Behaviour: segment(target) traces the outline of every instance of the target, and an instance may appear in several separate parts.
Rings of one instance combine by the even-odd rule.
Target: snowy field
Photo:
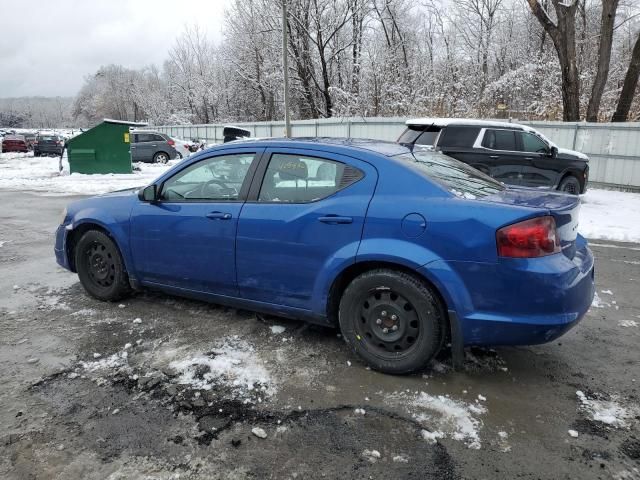
[[[178,161],[172,161],[166,165],[137,163],[133,174],[110,174],[106,175],[58,174],[59,158],[34,158],[32,154],[12,153],[2,153],[0,157],[0,189],[40,192],[47,195],[86,195],[99,194],[117,190],[147,185]],[[640,194],[596,189],[590,189],[582,198],[583,202],[579,229],[581,234],[588,238],[640,243]]]

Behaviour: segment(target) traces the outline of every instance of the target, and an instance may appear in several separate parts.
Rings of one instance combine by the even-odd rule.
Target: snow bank
[[[0,189],[45,192],[49,194],[72,195],[94,195],[122,189],[144,186],[150,183],[177,161],[171,161],[167,165],[139,163],[133,165],[139,169],[130,174],[100,174],[88,175],[75,173],[70,175],[59,173],[59,157],[33,157],[33,153],[1,153],[0,158]]]
[[[589,189],[586,194],[581,197],[582,205],[580,216],[579,231],[582,235],[588,238],[630,242],[640,242],[640,222],[632,221],[640,210],[640,194],[596,189]]]

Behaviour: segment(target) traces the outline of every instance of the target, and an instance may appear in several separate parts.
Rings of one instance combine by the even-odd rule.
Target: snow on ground
[[[0,158],[0,189],[44,192],[48,194],[71,195],[89,195],[106,193],[112,191],[143,186],[150,183],[178,161],[171,161],[167,165],[138,163],[133,166],[141,169],[130,174],[102,174],[88,175],[75,173],[70,175],[59,173],[59,157],[33,157],[33,153],[1,153]]]
[[[225,338],[208,352],[179,360],[172,361],[169,366],[178,373],[177,383],[190,386],[195,389],[202,390],[209,390],[218,384],[224,384],[233,388],[241,397],[245,393],[255,390],[261,390],[267,395],[274,394],[274,385],[270,374],[267,370],[251,345],[235,337]]]
[[[0,153],[0,189],[44,192],[48,194],[85,195],[99,194],[111,191],[147,185],[178,161],[172,161],[167,165],[138,163],[134,165],[139,169],[130,174],[100,174],[92,175],[74,174],[59,174],[59,157],[33,157],[33,153]],[[596,189],[589,189],[585,195],[581,196],[582,204],[579,231],[583,236],[593,239],[602,239],[631,242],[640,242],[640,222],[632,221],[640,210],[640,194]]]
[[[586,194],[581,197],[582,203],[579,227],[579,233],[588,238],[630,242],[640,242],[640,222],[632,220],[637,219],[640,209],[640,193],[634,193],[595,189],[588,189]]]
[[[430,442],[434,442],[439,438],[449,437],[464,442],[470,449],[479,449],[481,445],[479,431],[483,424],[477,417],[487,412],[486,407],[480,403],[479,399],[474,403],[469,403],[441,395],[435,396],[422,392],[411,394],[404,392],[393,394],[387,399],[393,403],[399,402],[408,407],[410,413],[416,421],[429,427],[431,430],[423,430],[422,435],[424,439]]]
[[[626,427],[629,420],[633,419],[636,414],[635,410],[624,406],[618,402],[616,397],[612,397],[611,400],[607,400],[595,398],[590,398],[579,389],[576,394],[580,403],[580,409],[586,413],[594,420],[616,427]]]

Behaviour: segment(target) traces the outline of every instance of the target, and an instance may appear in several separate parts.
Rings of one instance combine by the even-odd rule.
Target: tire
[[[179,152],[177,152],[176,157],[176,159],[180,160],[183,159],[183,155]]]
[[[580,194],[581,188],[579,180],[573,175],[567,175],[561,182],[558,187],[558,190],[566,193],[576,195]]]
[[[104,301],[116,301],[126,297],[132,292],[122,257],[115,242],[102,231],[94,230],[89,230],[82,235],[75,248],[74,256],[76,269],[81,283],[88,294],[96,299]]]
[[[168,154],[167,154],[163,152],[159,152],[154,155],[153,159],[154,163],[158,163],[165,164],[168,162],[169,158]]]
[[[424,368],[439,351],[444,341],[446,318],[444,309],[433,289],[419,279],[406,273],[387,269],[379,269],[367,272],[354,279],[343,293],[339,307],[339,323],[344,339],[363,360],[373,369],[390,374],[405,374]]]

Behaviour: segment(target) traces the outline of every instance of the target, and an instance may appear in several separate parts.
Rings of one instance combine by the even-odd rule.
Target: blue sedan
[[[594,259],[585,239],[577,233],[580,198],[553,192],[521,188],[508,188],[461,162],[435,152],[413,151],[397,144],[369,140],[299,139],[234,142],[206,150],[180,162],[147,187],[98,196],[69,204],[56,236],[55,254],[59,264],[77,274],[88,294],[103,301],[116,301],[139,289],[146,288],[340,328],[347,343],[373,368],[390,373],[407,373],[424,367],[447,342],[459,361],[464,345],[522,345],[549,342],[568,331],[586,314],[594,294]]]

